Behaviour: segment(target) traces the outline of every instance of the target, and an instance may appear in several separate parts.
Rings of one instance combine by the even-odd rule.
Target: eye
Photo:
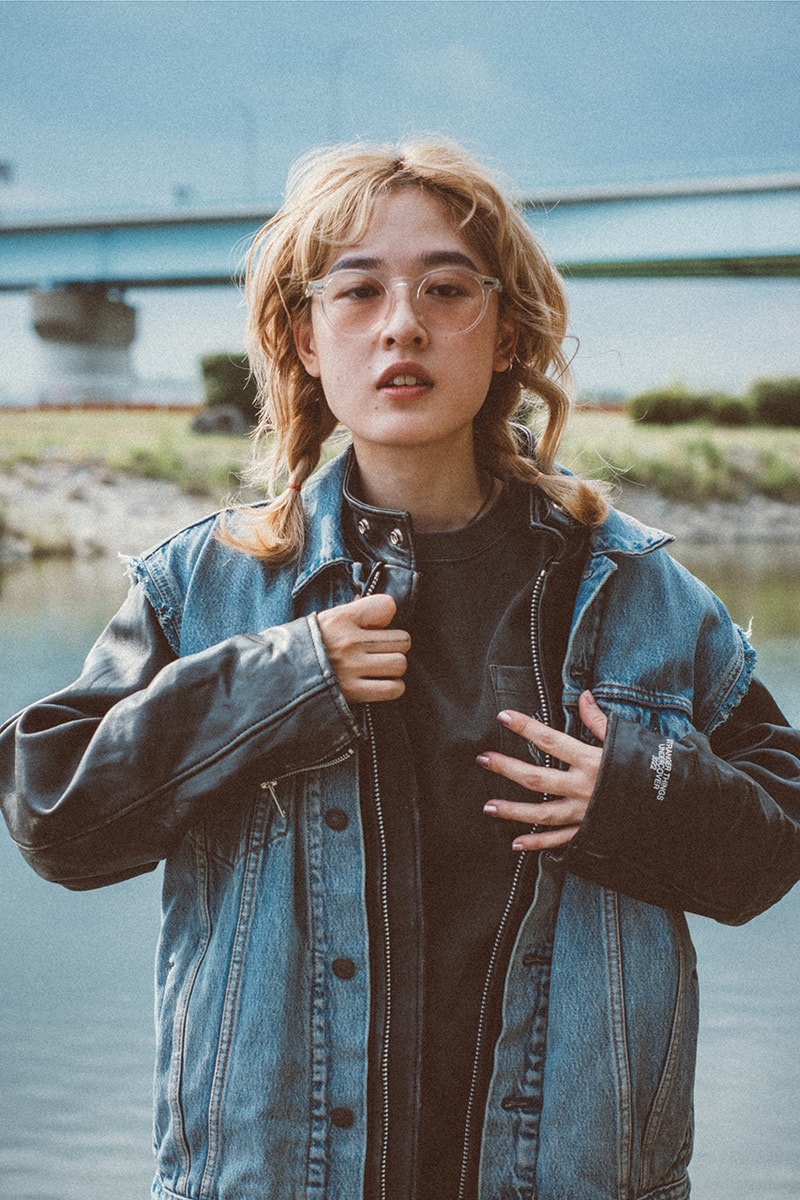
[[[358,273],[348,272],[342,272],[333,276],[327,288],[328,298],[334,302],[347,302],[354,303],[374,300],[382,296],[384,292],[383,285],[375,278]]]
[[[470,297],[478,290],[479,286],[471,276],[463,272],[455,271],[437,272],[426,279],[423,286],[423,295],[432,299],[444,301],[454,301]]]

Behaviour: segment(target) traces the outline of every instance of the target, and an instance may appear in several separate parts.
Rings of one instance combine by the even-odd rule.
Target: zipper
[[[324,759],[306,766],[289,770],[272,779],[261,782],[260,789],[269,792],[272,801],[281,819],[286,820],[286,813],[278,799],[276,787],[278,783],[295,776],[316,769],[324,769],[338,765],[351,757],[355,752],[354,747],[350,747],[338,755],[330,759]]]
[[[392,1001],[391,961],[388,880],[388,854],[380,788],[377,748],[371,706],[367,702],[364,706],[365,720],[370,752],[373,797],[378,839],[379,865],[379,902],[384,950],[385,997],[385,1013],[380,1065],[382,1131],[379,1170],[379,1198],[385,1200],[387,1186],[389,1123],[390,1112],[389,1093],[389,1059]],[[377,562],[363,592],[363,596],[372,596],[377,590],[384,563]]]
[[[370,704],[364,706],[371,759],[373,793],[379,853],[380,883],[379,897],[384,949],[385,993],[385,1014],[380,1066],[380,1074],[382,1098],[382,1131],[379,1176],[379,1193],[381,1200],[386,1196],[390,1104],[389,1106],[389,1053],[391,1026],[392,994],[388,883],[388,859],[385,828],[380,793],[376,739]]]
[[[474,1133],[475,1109],[489,1008],[489,1003],[502,944],[517,899],[520,883],[527,860],[527,852],[522,851],[516,866],[507,901],[496,932],[482,993],[473,1066],[467,1105],[460,1180],[457,1196],[459,1200],[464,1200],[472,1151],[471,1143]],[[550,709],[545,685],[538,637],[539,617],[543,589],[552,564],[552,559],[540,572],[535,581],[531,598],[529,634],[534,680],[543,722],[550,725]],[[545,756],[545,764],[549,767],[552,761],[550,756]],[[534,1191],[530,1200],[536,1200]]]

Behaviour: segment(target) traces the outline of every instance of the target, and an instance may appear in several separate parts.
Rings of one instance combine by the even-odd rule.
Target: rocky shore
[[[20,465],[0,476],[0,563],[37,557],[72,556],[81,558],[139,552],[186,524],[195,521],[214,509],[216,503],[207,497],[188,496],[170,482],[110,473],[102,467],[53,464]],[[618,507],[646,523],[674,533],[682,544],[730,544],[742,542],[800,543],[800,505],[786,505],[757,495],[737,504],[714,502],[703,508],[673,502],[647,490],[627,487],[617,500]]]
[[[12,472],[0,473],[0,562],[59,556],[85,558],[141,552],[179,528],[198,519],[215,509],[214,501],[205,496],[188,496],[171,482],[111,473],[103,467],[55,464],[17,465]]]

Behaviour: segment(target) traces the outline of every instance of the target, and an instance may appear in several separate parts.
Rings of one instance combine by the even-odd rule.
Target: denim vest
[[[349,729],[337,748],[312,768],[261,781],[251,796],[223,796],[215,813],[193,829],[166,864],[157,970],[156,1197],[171,1200],[362,1200],[364,1174],[370,991],[364,847],[358,783],[363,740]],[[502,1017],[485,1108],[475,1115],[479,1200],[682,1200],[689,1195],[697,999],[694,953],[683,914],[656,908],[580,879],[543,853],[534,899],[517,932],[503,988]],[[667,536],[614,512],[592,533],[564,665],[562,700],[568,732],[582,736],[576,702],[589,686],[601,707],[678,739],[695,727],[709,734],[741,699],[749,683],[754,654],[717,599],[665,553]],[[202,650],[230,636],[271,628],[354,598],[353,567],[341,533],[341,498],[347,459],[344,454],[317,473],[303,492],[310,530],[301,563],[275,570],[214,540],[214,518],[192,526],[132,563],[174,651],[181,656]]]

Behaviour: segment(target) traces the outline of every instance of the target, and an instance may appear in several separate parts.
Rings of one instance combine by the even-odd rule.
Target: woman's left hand
[[[554,798],[542,803],[514,802],[500,799],[492,800],[485,805],[484,813],[497,818],[530,824],[533,832],[514,838],[514,850],[544,850],[564,845],[573,839],[583,821],[597,781],[603,748],[584,743],[519,712],[505,711],[497,718],[509,729],[534,745],[545,754],[568,765],[568,770],[543,767],[495,752],[482,753],[477,760],[481,766],[534,792],[547,794]],[[579,698],[579,713],[584,725],[600,742],[604,742],[608,720],[587,690]]]

